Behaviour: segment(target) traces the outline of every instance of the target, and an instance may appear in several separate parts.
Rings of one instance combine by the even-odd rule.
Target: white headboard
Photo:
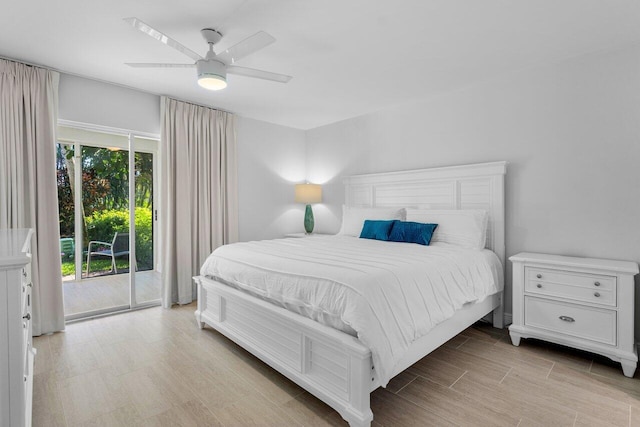
[[[486,209],[489,213],[489,222],[486,247],[495,252],[505,267],[505,222],[504,177],[506,173],[506,161],[496,162],[385,173],[358,175],[345,178],[345,202],[347,206],[364,207],[375,207],[394,206],[412,208],[439,209]]]

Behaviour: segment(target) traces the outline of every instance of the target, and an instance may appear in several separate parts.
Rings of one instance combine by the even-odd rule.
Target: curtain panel
[[[7,60],[0,59],[0,228],[35,228],[35,236],[32,241],[33,324],[33,335],[39,335],[64,329],[64,315],[59,242],[59,225],[55,149],[57,122],[59,73]]]
[[[192,281],[206,258],[213,250],[221,245],[237,241],[238,233],[236,145],[235,118],[232,114],[168,98],[162,96],[161,107],[161,208],[161,244],[162,304],[167,309],[174,303],[187,304],[195,300],[195,287]]]

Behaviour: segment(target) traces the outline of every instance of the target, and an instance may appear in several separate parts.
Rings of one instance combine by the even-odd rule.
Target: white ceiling
[[[25,0],[4,3],[0,31],[0,55],[76,74],[137,88],[235,112],[244,116],[297,128],[308,129],[396,105],[420,100],[443,92],[457,89],[505,72],[587,53],[640,42],[640,0],[404,0],[388,1],[356,0],[61,0]],[[277,38],[276,43],[240,61],[239,65],[295,76],[287,85],[237,76],[228,76],[229,88],[219,92],[210,92],[198,87],[193,69],[165,69],[143,70],[126,67],[123,62],[190,62],[189,58],[131,28],[121,19],[136,16],[203,55],[207,47],[198,30],[205,27],[216,27],[225,35],[216,50],[223,50],[262,29]]]

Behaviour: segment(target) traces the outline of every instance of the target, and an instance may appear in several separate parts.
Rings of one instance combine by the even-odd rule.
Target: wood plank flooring
[[[194,304],[169,310],[154,308],[71,324],[66,332],[35,338],[34,345],[38,350],[34,380],[34,426],[342,426],[347,425],[335,411],[212,329],[199,330],[194,319]],[[386,389],[377,389],[371,397],[375,426],[640,426],[640,380],[624,377],[618,364],[593,355],[533,340],[523,340],[520,347],[511,346],[506,330],[497,330],[477,323],[392,380]]]

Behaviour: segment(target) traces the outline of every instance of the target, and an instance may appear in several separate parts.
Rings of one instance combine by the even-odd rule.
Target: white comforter
[[[374,364],[383,386],[387,384],[389,376],[412,342],[426,334],[439,323],[449,318],[466,303],[481,300],[503,289],[502,267],[497,256],[489,250],[475,250],[439,243],[430,246],[380,241],[341,236],[332,237],[294,238],[231,244],[217,249],[206,259],[200,274],[218,279],[272,301],[311,318],[349,332],[355,332],[362,343],[371,349]]]

